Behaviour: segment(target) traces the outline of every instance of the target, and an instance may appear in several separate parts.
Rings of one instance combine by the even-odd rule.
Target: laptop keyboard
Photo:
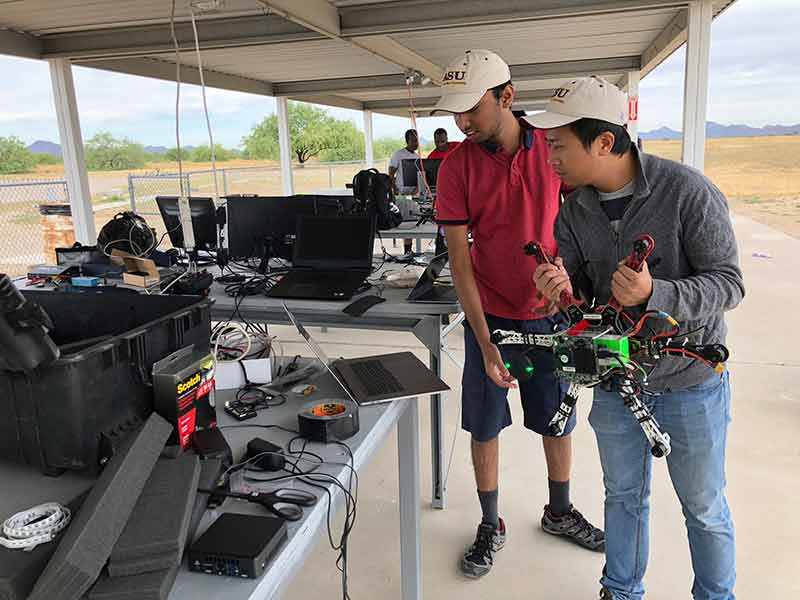
[[[391,372],[387,370],[379,360],[366,360],[364,361],[354,362],[349,365],[366,389],[369,395],[377,395],[399,393],[405,389],[394,376]]]

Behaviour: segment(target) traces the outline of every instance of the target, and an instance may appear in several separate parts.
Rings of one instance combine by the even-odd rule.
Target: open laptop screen
[[[348,216],[330,217],[303,215],[298,218],[297,234],[293,262],[294,267],[310,267],[326,269],[363,269],[367,270],[371,269],[374,240],[374,219],[366,216]]]

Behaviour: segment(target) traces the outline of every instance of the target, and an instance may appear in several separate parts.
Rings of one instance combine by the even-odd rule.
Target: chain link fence
[[[44,204],[69,204],[69,195],[66,180],[13,180],[0,182],[0,272],[14,276],[25,275],[29,266],[50,261],[45,251],[43,219],[38,208]],[[92,200],[97,232],[118,212],[130,208],[145,217],[161,236],[166,232],[154,198],[160,195],[180,195],[180,179],[178,173],[153,173],[149,174],[130,174],[127,178],[127,195],[120,189],[115,189],[113,194],[97,194]],[[283,194],[280,168],[276,166],[257,166],[253,167],[226,167],[217,169],[217,187],[221,196],[236,194],[253,194],[265,196],[279,196]],[[301,194],[333,189],[343,190],[357,172],[367,167],[364,161],[330,163],[307,163],[303,166],[293,165],[294,192]],[[214,190],[213,171],[203,170],[183,173],[184,190],[195,196],[213,196]],[[386,172],[387,160],[374,162],[376,169]]]
[[[0,182],[0,250],[0,272],[15,276],[24,275],[30,265],[39,264],[45,262],[42,218],[39,212],[39,206],[43,204],[69,202],[66,180],[48,180],[46,181],[24,181]]]
[[[251,167],[225,167],[217,169],[217,189],[220,196],[239,194],[251,194],[265,196],[282,196],[282,181],[280,168],[276,166],[255,166]],[[366,167],[364,160],[332,163],[309,163],[293,166],[293,177],[295,193],[313,193],[328,189],[344,189],[356,173]],[[132,209],[144,216],[158,214],[155,198],[161,195],[178,195],[180,190],[178,173],[128,175],[128,190]],[[184,172],[184,190],[194,196],[212,196],[215,191],[213,172],[209,170]],[[385,173],[387,160],[375,161],[374,166]]]

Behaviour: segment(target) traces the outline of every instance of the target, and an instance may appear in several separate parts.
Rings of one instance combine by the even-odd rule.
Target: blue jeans
[[[734,600],[735,566],[734,526],[725,496],[725,454],[727,427],[730,420],[730,392],[728,372],[687,390],[642,398],[661,426],[671,437],[672,450],[666,459],[671,480],[683,510],[695,578],[692,593],[695,600]],[[649,504],[652,458],[646,437],[618,394],[595,388],[589,422],[595,431],[604,475],[605,509],[606,562],[601,582],[613,595],[614,600],[640,600],[644,595],[643,579],[648,561],[649,543]]]

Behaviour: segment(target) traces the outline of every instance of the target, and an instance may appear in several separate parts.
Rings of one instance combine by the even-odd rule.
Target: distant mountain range
[[[790,135],[800,135],[800,123],[793,125],[769,125],[758,128],[742,124],[725,125],[710,121],[706,125],[706,134],[708,138],[721,138]],[[640,138],[647,140],[673,140],[681,138],[681,132],[667,127],[662,127],[657,129],[645,132],[640,132]],[[34,153],[44,153],[61,157],[61,145],[48,141],[38,140],[28,146],[29,150]],[[145,151],[156,154],[165,154],[169,148],[162,146],[144,146]],[[195,146],[183,146],[184,150],[188,152],[193,150]]]
[[[62,155],[61,149],[60,145],[52,142],[38,140],[27,147],[29,151],[35,154],[48,154],[59,157]]]
[[[59,157],[63,154],[62,153],[60,145],[56,143],[48,141],[37,140],[27,147],[29,151],[35,154],[48,154]],[[144,150],[149,153],[160,154],[165,154],[168,150],[168,148],[163,146],[145,146]],[[183,149],[186,153],[191,151],[196,147],[192,146],[182,146]]]
[[[706,137],[711,138],[748,137],[761,136],[790,135],[800,135],[800,124],[786,126],[782,125],[769,125],[759,128],[741,124],[725,125],[710,121],[706,125]],[[642,139],[667,140],[680,139],[682,135],[680,131],[676,131],[667,127],[661,128],[639,134]]]

